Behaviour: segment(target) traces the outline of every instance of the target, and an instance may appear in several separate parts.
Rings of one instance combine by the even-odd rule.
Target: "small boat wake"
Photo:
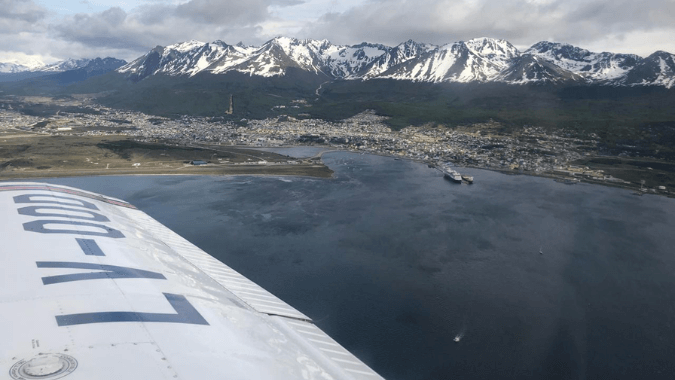
[[[455,343],[459,343],[464,337],[466,333],[466,323],[461,329],[459,333],[453,339]]]

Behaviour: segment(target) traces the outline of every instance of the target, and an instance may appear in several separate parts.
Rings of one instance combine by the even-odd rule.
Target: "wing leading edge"
[[[0,250],[3,266],[0,282],[0,318],[2,331],[0,345],[0,373],[8,373],[12,379],[127,379],[383,379],[375,372],[313,324],[311,319],[181,237],[141,211],[124,201],[68,187],[35,183],[2,183],[0,187],[0,230],[3,236]]]

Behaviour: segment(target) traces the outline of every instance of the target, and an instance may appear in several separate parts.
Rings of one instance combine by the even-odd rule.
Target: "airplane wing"
[[[69,187],[37,183],[5,183],[0,183],[0,378],[23,379],[143,379],[341,379],[370,380],[382,378],[312,323],[311,319],[189,242],[125,201]]]

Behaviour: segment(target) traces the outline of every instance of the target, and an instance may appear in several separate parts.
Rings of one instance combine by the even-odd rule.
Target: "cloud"
[[[611,35],[641,33],[656,30],[668,30],[673,36],[675,21],[675,2],[671,0],[649,0],[641,2],[621,0],[598,0],[594,1],[568,0],[378,0],[365,2],[343,13],[328,13],[303,28],[299,33],[304,37],[325,38],[343,43],[354,43],[365,40],[396,44],[411,38],[420,41],[439,44],[485,36],[505,39],[517,45],[526,46],[541,40],[550,40],[575,44],[588,44]]]
[[[209,24],[218,24],[233,23],[243,25],[248,25],[263,21],[268,17],[267,7],[270,5],[270,1],[262,0],[234,1],[201,0],[192,0],[175,8],[175,15],[179,18],[184,18],[190,21]]]
[[[192,39],[204,41],[222,40],[230,43],[243,42],[257,45],[278,34],[301,38],[326,39],[339,44],[351,44],[365,41],[394,45],[409,39],[439,44],[485,36],[506,39],[520,48],[526,48],[538,41],[545,40],[569,43],[595,51],[629,52],[646,55],[656,50],[675,51],[675,0],[646,0],[641,2],[622,0],[344,0],[169,0],[142,0],[134,3],[136,7],[114,0],[82,0],[84,13],[68,14],[49,10],[34,0],[0,0],[0,56],[42,55],[46,60],[111,55],[124,59],[132,60],[157,45],[167,45]],[[104,11],[91,12],[86,3]],[[104,4],[121,4],[106,9]]]
[[[134,50],[144,50],[152,38],[133,19],[128,17],[127,13],[119,7],[114,7],[102,12],[93,14],[78,14],[71,16],[63,22],[52,26],[52,30],[59,39],[70,42],[77,42],[87,46],[94,46],[110,48]]]
[[[301,4],[298,0],[192,0],[179,5],[172,5],[160,2],[143,5],[128,12],[117,6],[98,13],[72,15],[51,27],[55,35],[64,41],[75,42],[91,48],[98,47],[113,49],[126,49],[138,55],[157,45],[166,45],[193,39],[205,41],[220,39],[227,41],[235,41],[246,40],[250,43],[259,43],[264,36],[260,36],[261,29],[260,24],[270,18],[269,6],[291,6]]]
[[[33,42],[41,39],[44,40],[44,32],[46,25],[45,21],[49,13],[45,8],[37,4],[31,0],[0,0],[0,56],[3,61],[13,61],[18,63],[40,61],[42,60],[42,55],[36,52]]]
[[[36,4],[31,0],[0,0],[0,20],[16,20],[29,23],[34,23],[44,18],[47,12],[44,8]]]
[[[15,34],[35,31],[41,27],[41,23],[47,15],[47,10],[36,4],[31,0],[0,0],[0,35],[5,34]]]

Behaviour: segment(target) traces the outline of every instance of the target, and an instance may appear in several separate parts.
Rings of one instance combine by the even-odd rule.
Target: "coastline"
[[[594,180],[589,178],[579,177],[574,177],[559,175],[554,173],[546,172],[537,173],[529,171],[521,171],[507,170],[495,168],[491,168],[471,166],[462,166],[468,168],[493,171],[509,175],[523,175],[539,177],[551,179],[571,185],[578,183],[585,183],[605,186],[625,189],[634,191],[634,195],[642,196],[643,195],[659,195],[671,198],[675,198],[675,193],[669,192],[660,192],[640,191],[640,185],[638,184],[615,181],[607,180]],[[570,180],[574,180],[574,183],[566,183]]]
[[[321,162],[321,155],[332,152],[343,152],[375,155],[436,166],[436,162],[373,151],[363,151],[344,149],[329,146],[311,145],[287,145],[271,147],[231,146],[203,144],[196,146],[176,146],[165,143],[134,146],[128,149],[138,156],[145,159],[154,150],[162,150],[161,156],[172,156],[173,161],[149,161],[137,166],[130,166],[128,162],[124,167],[100,168],[81,168],[83,166],[40,169],[39,163],[34,163],[35,169],[26,167],[8,170],[6,162],[0,169],[0,181],[26,179],[95,176],[153,175],[223,175],[302,176],[318,178],[332,178],[334,172]],[[675,193],[669,191],[641,190],[641,184],[622,180],[599,180],[582,176],[567,176],[550,172],[539,172],[467,165],[457,165],[456,168],[464,168],[494,171],[510,175],[527,175],[546,178],[570,184],[579,183],[586,183],[633,190],[636,195],[652,194],[675,198]],[[218,155],[239,156],[230,163],[211,163],[201,166],[186,165],[184,160],[189,149],[191,159],[204,159]],[[319,151],[306,156],[294,158],[295,162],[291,164],[285,161],[290,157],[273,151],[279,149],[292,149],[294,148],[313,148]],[[244,157],[252,157],[251,152],[265,153],[266,158],[274,160],[263,164],[244,161]],[[56,158],[70,158],[69,152],[57,151]],[[136,157],[121,156],[127,161],[135,161]],[[26,159],[32,162],[37,156],[33,154]],[[93,163],[88,157],[87,164]]]
[[[640,184],[634,183],[628,183],[622,180],[617,181],[609,180],[595,180],[591,178],[586,178],[582,176],[576,176],[572,177],[548,172],[537,172],[506,169],[468,165],[456,165],[455,168],[465,168],[491,171],[509,175],[523,175],[540,177],[550,179],[568,184],[585,183],[632,190],[636,196],[649,195],[658,195],[671,198],[675,198],[675,193],[668,191],[659,191],[655,192],[647,191],[640,191]],[[408,161],[435,166],[435,163],[429,161],[378,152],[366,151],[366,152],[344,149],[337,149],[333,147],[324,147],[326,149],[312,156],[306,157],[299,157],[299,159],[307,159],[311,157],[319,157],[326,153],[338,151],[360,154],[368,154]],[[279,149],[300,148],[304,147],[311,148],[323,148],[322,146],[312,145],[286,145],[275,147],[252,147],[248,148],[260,150],[269,149]],[[570,180],[577,181],[572,183],[566,183]],[[479,177],[475,180],[480,181]]]
[[[140,176],[159,175],[174,175],[179,176],[202,175],[224,176],[231,175],[280,176],[302,176],[320,178],[331,178],[333,173],[326,165],[312,165],[280,166],[282,165],[254,167],[256,166],[233,166],[193,167],[187,167],[179,172],[175,169],[166,170],[156,169],[128,169],[86,170],[39,171],[20,171],[0,174],[0,181],[9,180],[47,178],[78,177],[103,176],[119,176],[136,175]]]
[[[297,160],[273,153],[259,152],[242,147],[219,146],[211,147],[178,146],[167,143],[145,143],[129,139],[124,136],[91,137],[73,136],[62,136],[54,137],[34,134],[17,136],[0,141],[0,180],[117,175],[254,175],[305,176],[321,178],[330,178],[333,174],[331,169],[315,160]]]

